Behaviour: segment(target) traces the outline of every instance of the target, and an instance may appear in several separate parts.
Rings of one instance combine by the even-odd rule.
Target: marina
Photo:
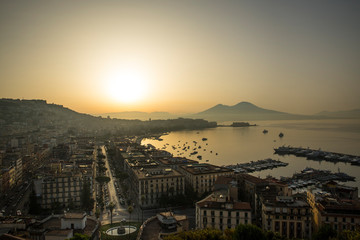
[[[281,177],[280,180],[281,181],[289,185],[289,188],[295,189],[302,188],[313,185],[324,183],[331,181],[338,181],[342,182],[351,181],[355,181],[355,177],[349,175],[345,173],[340,172],[334,173],[328,170],[321,170],[310,168],[305,168],[305,169],[300,172],[301,173],[296,173],[291,177]]]
[[[255,161],[252,161],[248,163],[244,163],[232,165],[223,166],[232,169],[237,173],[249,173],[257,171],[261,171],[263,170],[276,168],[280,167],[284,167],[288,165],[288,163],[285,163],[278,160],[274,160],[270,158],[267,158],[267,159]]]
[[[350,163],[351,165],[355,165],[360,166],[360,157],[358,156],[346,154],[330,152],[320,150],[316,150],[308,148],[295,147],[287,146],[282,146],[278,148],[274,148],[275,154],[282,155],[294,155],[298,157],[305,157],[309,160],[325,161]]]

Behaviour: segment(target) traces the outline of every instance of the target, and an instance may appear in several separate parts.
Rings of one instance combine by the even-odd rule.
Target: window
[[[223,212],[221,210],[220,212],[220,216],[223,216]]]
[[[343,222],[346,222],[346,218],[344,216],[343,218]]]
[[[334,222],[337,222],[337,217],[335,217],[334,220]]]
[[[206,216],[207,216],[207,212],[208,211],[204,210],[203,215]]]
[[[213,210],[212,212],[211,210],[211,216],[214,216],[215,215]]]

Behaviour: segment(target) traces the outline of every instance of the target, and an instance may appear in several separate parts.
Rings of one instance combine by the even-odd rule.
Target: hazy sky
[[[209,0],[119,1],[66,1],[62,0],[24,1],[2,0],[0,6],[0,98],[45,99],[49,102],[63,105],[80,112],[95,113],[136,110],[140,111],[199,112],[219,103],[233,105],[241,101],[248,101],[262,107],[294,113],[313,113],[325,110],[335,110],[360,108],[360,0],[253,0],[213,1]]]

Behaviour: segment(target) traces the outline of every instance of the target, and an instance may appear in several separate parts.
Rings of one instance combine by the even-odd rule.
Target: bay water
[[[278,156],[274,154],[274,149],[280,146],[307,147],[314,149],[320,149],[326,151],[360,156],[360,120],[356,119],[348,120],[319,120],[265,121],[249,122],[258,126],[246,127],[220,127],[202,130],[169,132],[171,133],[161,136],[162,141],[151,139],[144,139],[141,144],[153,144],[156,148],[165,150],[176,156],[184,157],[201,162],[207,162],[211,164],[220,166],[260,160],[270,158],[282,161],[288,163],[288,166],[251,173],[252,175],[264,178],[269,175],[278,178],[282,176],[289,177],[307,167],[318,169],[329,170],[333,172],[341,171],[357,178],[354,182],[347,182],[346,185],[360,187],[360,166],[355,166],[348,163],[336,163],[332,162],[308,160],[303,157],[297,157],[293,155]],[[197,155],[189,155],[194,151],[198,151]],[[278,136],[281,132],[285,135],[281,138]],[[198,155],[202,155],[202,161],[197,158]],[[268,133],[263,133],[264,129],[268,130]],[[220,124],[229,125],[232,122]],[[182,149],[189,147],[186,151]],[[208,139],[203,142],[203,138]]]

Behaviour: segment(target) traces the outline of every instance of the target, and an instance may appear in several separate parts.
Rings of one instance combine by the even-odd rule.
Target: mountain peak
[[[249,106],[253,107],[257,107],[257,106],[249,102],[244,101],[240,102],[232,107],[241,106],[248,106],[251,107]]]

